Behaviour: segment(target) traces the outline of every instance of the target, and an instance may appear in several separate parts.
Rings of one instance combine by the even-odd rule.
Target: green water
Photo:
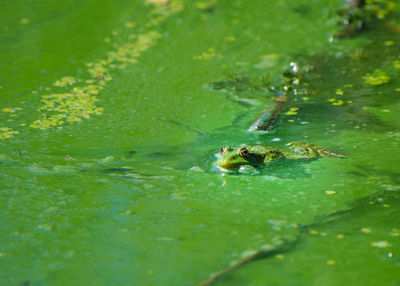
[[[329,41],[330,35],[338,28],[331,14],[342,1],[266,1],[222,0],[210,9],[203,9],[200,1],[170,1],[169,6],[147,4],[142,1],[4,1],[0,2],[0,126],[2,130],[0,142],[0,285],[195,285],[263,246],[274,250],[273,254],[240,267],[217,281],[214,285],[400,285],[400,233],[400,147],[400,102],[399,23],[394,15],[352,39]],[[272,99],[262,93],[213,90],[209,84],[239,75],[258,81],[266,74],[280,75],[291,61],[311,68],[305,75],[304,93],[293,97],[290,106],[299,108],[296,115],[283,115],[274,129],[267,133],[250,133],[245,130]],[[283,162],[264,169],[257,175],[221,173],[213,168],[214,155],[223,145],[262,144],[283,148],[290,141],[308,141],[347,155],[347,159],[323,159],[306,162]],[[364,77],[378,69],[383,70],[391,79],[379,86],[367,84]],[[109,52],[124,51],[130,56],[116,54],[94,72],[90,63],[107,61]],[[71,76],[66,86],[53,83]],[[84,89],[81,93],[72,90],[78,86]]]

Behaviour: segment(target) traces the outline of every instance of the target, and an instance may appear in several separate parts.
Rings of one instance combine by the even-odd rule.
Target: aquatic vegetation
[[[386,73],[385,71],[378,69],[371,74],[369,73],[364,76],[364,80],[366,84],[373,85],[380,85],[389,82],[390,78]]]
[[[327,101],[332,103],[333,106],[340,106],[344,104],[344,100],[333,98],[328,99]],[[350,101],[349,103],[351,103]]]
[[[386,248],[391,246],[391,244],[387,241],[377,241],[375,242],[371,242],[371,246],[373,247],[382,248]]]
[[[194,4],[198,7],[197,8],[204,10],[208,10],[209,11],[215,8],[216,4],[217,4],[217,0],[208,0],[207,2],[203,1],[197,2]]]
[[[217,55],[214,48],[209,48],[207,51],[203,52],[199,55],[197,55],[193,56],[193,60],[209,60],[213,58]]]
[[[327,265],[331,265],[332,266],[336,264],[336,261],[332,259],[328,260],[326,262]]]
[[[86,87],[79,90],[79,89],[71,93],[62,93],[46,95],[42,95],[42,102],[45,104],[38,110],[49,112],[56,112],[56,114],[51,115],[48,117],[47,113],[42,115],[42,119],[34,121],[31,125],[32,128],[46,129],[51,127],[60,126],[66,122],[70,123],[83,121],[81,119],[88,119],[93,114],[98,115],[103,112],[103,108],[95,106],[95,102],[98,101],[97,97],[90,95],[97,92],[97,88],[91,91]]]
[[[339,89],[336,90],[336,94],[339,95],[343,95],[344,93],[344,91],[343,90],[339,88]]]
[[[375,17],[379,19],[385,19],[389,13],[395,9],[396,5],[394,1],[388,0],[366,0],[365,10],[370,16]]]
[[[12,130],[11,128],[5,127],[0,127],[0,139],[6,139],[14,137],[14,135],[18,134],[20,132]]]
[[[224,80],[216,82],[211,83],[210,85],[213,89],[218,90],[225,90],[238,92],[245,91],[257,90],[258,88],[254,83],[250,81],[247,77],[243,76],[234,76],[232,79]]]
[[[23,18],[20,20],[20,24],[26,25],[24,24],[29,24],[30,20],[27,18]]]
[[[344,101],[342,100],[339,100],[332,102],[332,105],[337,106],[343,105],[344,103]]]
[[[391,12],[395,10],[396,5],[394,1],[386,0],[367,0],[365,1],[346,1],[346,4],[336,11],[340,18],[339,23],[344,28],[337,34],[341,37],[349,37],[354,36],[356,32],[365,29],[368,25],[376,20],[382,20],[386,18],[389,14]]]
[[[302,71],[307,72],[310,68],[307,66],[301,68],[296,62],[290,62],[289,66],[285,69],[283,73],[278,76],[272,76],[269,74],[262,76],[260,82],[255,81],[243,76],[236,76],[231,80],[224,80],[210,84],[213,89],[220,90],[225,90],[238,93],[245,92],[253,93],[256,97],[260,97],[275,95],[272,103],[268,105],[266,109],[254,120],[248,129],[250,131],[265,131],[271,129],[278,120],[280,115],[286,107],[292,96],[303,95],[308,93],[306,88],[308,84],[303,82],[303,76]],[[275,54],[262,56],[263,61],[260,63],[264,65],[264,60],[269,61],[279,59],[279,55]],[[298,107],[292,107],[285,115],[296,115],[297,113]],[[249,102],[248,100],[240,98],[235,98],[235,100],[243,102]],[[305,101],[310,99],[307,97],[301,97]]]
[[[372,232],[372,230],[370,228],[364,227],[362,229],[361,227],[361,232],[368,234]]]
[[[164,12],[169,0],[153,0],[144,8],[142,1],[114,3],[108,1],[90,2],[59,10],[68,12],[68,18],[42,14],[38,23],[36,13],[27,13],[32,25],[19,27],[23,32],[10,33],[15,39],[24,36],[22,43],[15,42],[15,54],[27,55],[5,65],[10,76],[2,84],[1,127],[8,127],[14,138],[2,141],[1,167],[4,238],[0,255],[4,266],[2,284],[67,284],[71,277],[78,285],[90,281],[100,284],[115,277],[122,284],[161,284],[166,281],[175,285],[194,285],[202,279],[217,279],[245,264],[250,263],[220,283],[227,284],[282,285],[289,279],[295,284],[310,285],[332,278],[353,285],[373,283],[388,285],[395,283],[399,233],[397,229],[399,176],[397,154],[400,136],[389,138],[398,129],[395,87],[400,87],[392,62],[398,58],[396,45],[384,47],[382,42],[366,47],[366,56],[359,61],[348,62],[348,51],[364,45],[363,40],[328,43],[324,36],[333,26],[318,18],[318,12],[327,7],[323,0],[305,4],[310,8],[308,14],[293,16],[287,1],[268,1],[273,9],[263,9],[266,15],[284,12],[284,26],[278,25],[274,17],[256,17],[259,3],[245,0],[218,2],[214,13],[196,7],[194,1],[186,12],[156,26],[162,15],[149,14],[155,4]],[[335,145],[350,155],[348,160],[324,160],[309,162],[282,160],[263,168],[243,168],[236,173],[217,173],[211,153],[216,147],[230,144],[272,145],[280,150],[285,150],[284,143],[305,138],[331,148]],[[283,94],[292,101],[282,112],[283,120],[270,132],[247,132],[246,127],[259,113],[273,105],[274,99]],[[52,54],[48,44],[52,37],[70,28],[71,18],[83,32],[69,39],[71,45]],[[281,72],[288,57],[315,65],[315,72],[307,73],[308,87],[300,77]],[[392,78],[391,83],[374,90],[365,85],[362,76],[380,66]],[[25,70],[23,64],[42,47],[46,54],[38,56],[48,61],[39,61]],[[380,190],[385,194],[368,197],[363,206],[347,212],[355,199],[375,193]],[[214,46],[216,56],[208,60],[192,60],[193,55],[198,55]],[[72,53],[73,62],[64,64],[62,57],[65,52]],[[209,82],[216,82],[221,91],[206,89]],[[371,242],[381,245],[384,240],[394,248],[372,247]],[[75,42],[83,36],[88,36],[81,50]],[[36,129],[22,128],[24,123],[37,124]],[[371,234],[361,233],[361,227],[371,228]],[[4,47],[4,55],[13,54],[12,48]],[[364,172],[359,171],[358,165],[373,168]],[[237,17],[240,24],[234,27],[232,17]],[[25,46],[31,46],[33,53],[26,53]],[[385,34],[378,39],[396,39]],[[49,68],[58,69],[55,77]],[[94,24],[83,27],[88,19]],[[355,86],[346,90],[346,82]],[[49,23],[54,23],[54,29],[48,30]],[[61,33],[59,40],[69,40]],[[384,48],[382,55],[375,47]],[[365,104],[370,111],[360,110]],[[305,21],[312,25],[297,25]],[[95,6],[100,8],[87,14]],[[297,41],[306,36],[308,41]]]
[[[336,193],[337,192],[332,190],[328,190],[324,192],[328,195],[335,195]]]
[[[16,108],[3,108],[1,111],[5,113],[13,113],[19,110],[21,110],[23,109],[18,107]]]
[[[76,79],[74,77],[66,76],[68,77],[64,77],[59,80],[56,81],[53,85],[53,86],[60,87],[64,87],[68,85],[74,85],[76,83]]]
[[[99,100],[96,96],[113,78],[111,74],[113,69],[122,69],[126,68],[127,64],[134,64],[138,62],[138,57],[144,52],[152,47],[163,36],[157,31],[153,29],[139,34],[131,34],[126,42],[116,47],[116,49],[107,53],[106,59],[101,59],[93,62],[87,63],[87,69],[91,78],[87,79],[82,79],[71,76],[66,76],[54,82],[53,87],[60,89],[65,89],[65,91],[45,94],[41,96],[43,105],[37,109],[42,112],[41,117],[29,125],[31,128],[46,129],[54,127],[62,128],[62,125],[67,123],[80,122],[84,119],[88,119],[93,115],[101,115],[105,109],[96,105]],[[146,25],[149,28],[153,28],[158,25],[170,15],[178,12],[183,9],[183,3],[179,0],[163,1],[150,0],[146,2],[153,7],[150,12],[150,18]],[[19,133],[8,128],[3,130],[0,139],[10,138]],[[2,111],[6,113],[14,113],[22,108],[3,108]],[[126,29],[131,29],[135,27],[136,23],[128,21],[124,24]],[[118,36],[118,31],[112,31],[113,36]],[[209,52],[205,57],[214,57]],[[18,126],[23,127],[28,124],[23,123]],[[110,43],[110,38],[106,38],[105,41]],[[45,89],[51,91],[51,87]],[[39,92],[33,91],[34,95]]]
[[[290,111],[285,112],[285,114],[290,116],[293,115],[297,115],[297,111],[300,109],[297,107],[292,107],[288,110]]]

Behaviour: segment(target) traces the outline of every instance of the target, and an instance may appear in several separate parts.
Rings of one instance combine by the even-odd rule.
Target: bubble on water
[[[240,172],[238,173],[249,175],[255,175],[260,173],[257,169],[252,166],[248,165],[244,165],[240,167],[238,171]]]

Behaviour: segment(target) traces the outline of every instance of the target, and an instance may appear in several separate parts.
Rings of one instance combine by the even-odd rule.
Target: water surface
[[[0,63],[1,141],[0,158],[1,192],[0,281],[4,285],[194,285],[262,247],[276,250],[274,254],[239,268],[214,284],[219,285],[399,285],[400,160],[399,81],[399,23],[394,16],[351,39],[329,40],[338,27],[332,15],[341,1],[219,1],[205,10],[203,2],[172,0],[167,6],[136,1],[87,1],[52,2],[3,1],[0,5]],[[263,169],[256,175],[221,173],[213,168],[214,155],[224,145],[263,144],[284,149],[290,141],[307,141],[347,155],[347,159],[324,159],[304,162],[282,162]],[[211,83],[243,76],[257,83],[267,74],[278,78],[292,61],[309,70],[304,72],[303,93],[292,97],[290,107],[299,107],[296,115],[283,115],[273,130],[266,133],[248,133],[246,128],[272,100],[271,94],[255,91],[224,91],[212,89]],[[383,70],[391,80],[379,85],[369,85],[365,78],[377,70]]]

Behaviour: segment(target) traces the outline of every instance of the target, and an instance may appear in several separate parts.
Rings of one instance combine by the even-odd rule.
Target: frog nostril
[[[223,146],[225,147],[223,147],[220,149],[220,153],[221,155],[225,153],[228,149],[229,147]]]

